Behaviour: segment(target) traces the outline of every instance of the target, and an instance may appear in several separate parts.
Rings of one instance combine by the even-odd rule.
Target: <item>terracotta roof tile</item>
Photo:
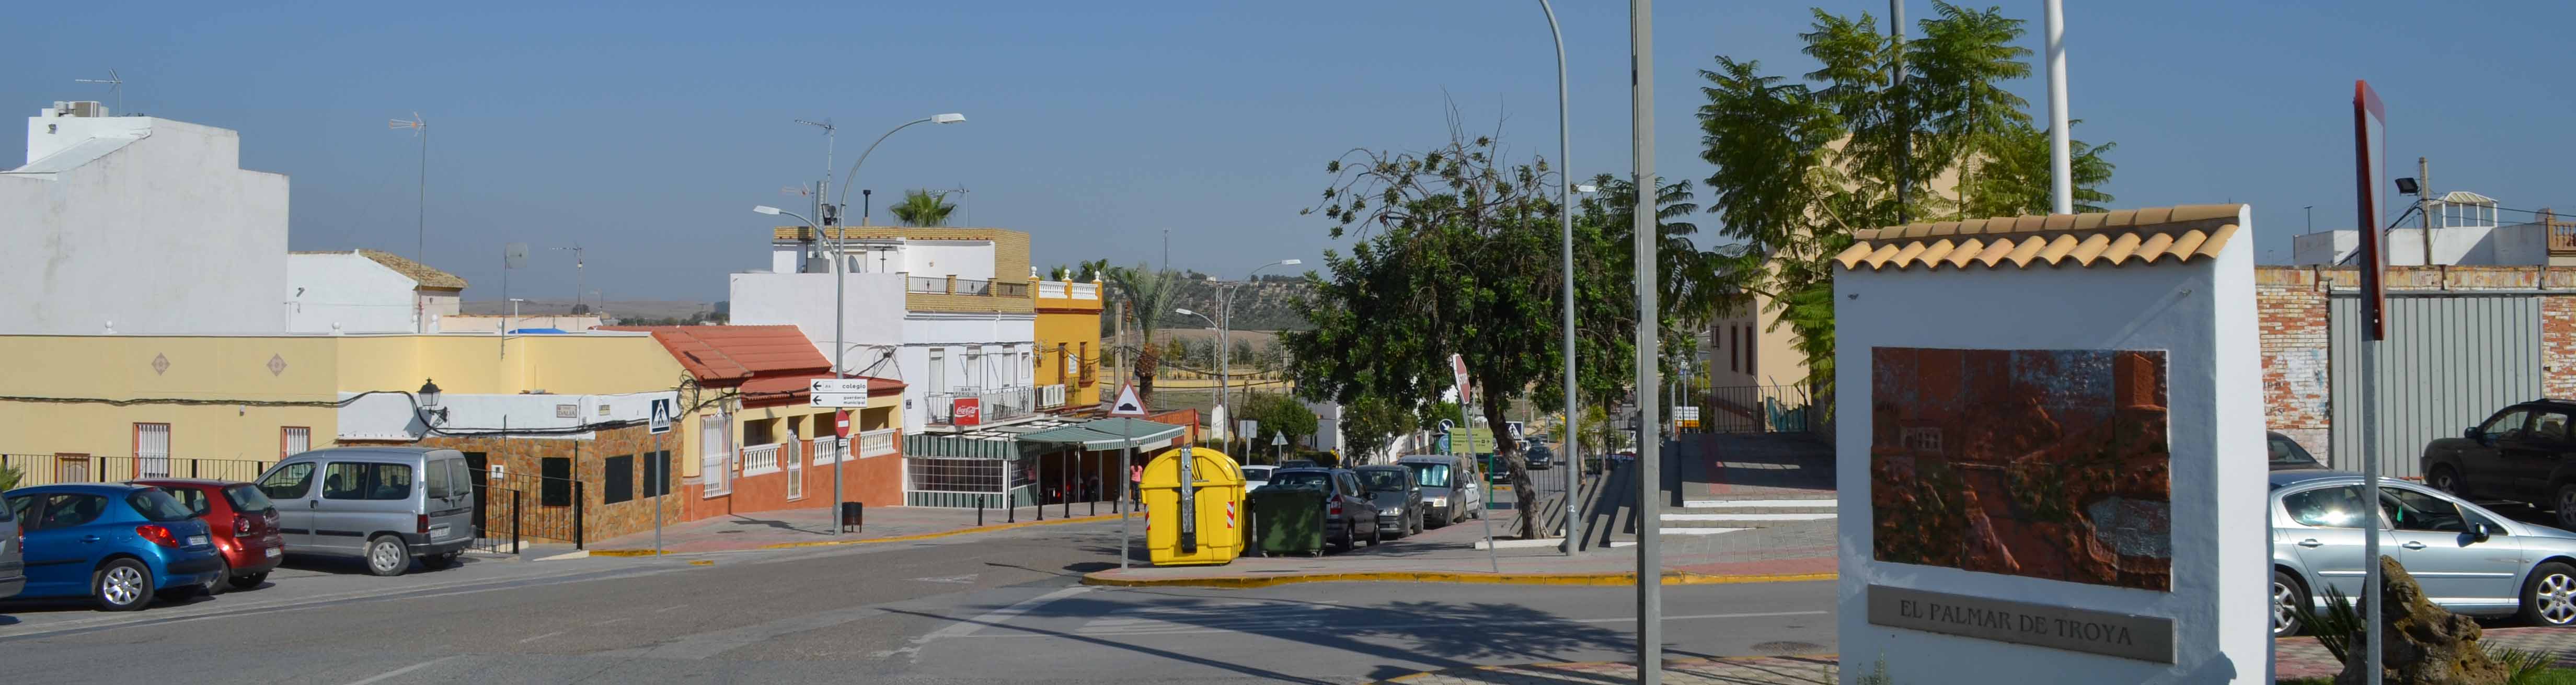
[[[649,332],[701,383],[728,385],[755,377],[829,373],[830,364],[796,326],[788,325],[765,326],[608,326],[599,330]]]
[[[2236,223],[2242,204],[2216,204],[2137,209],[2067,215],[2029,216],[1921,223],[1855,231],[1854,244],[1833,258],[1846,269],[1971,268],[2028,268],[2033,265],[2093,267],[2179,262],[2218,257],[2238,230]]]

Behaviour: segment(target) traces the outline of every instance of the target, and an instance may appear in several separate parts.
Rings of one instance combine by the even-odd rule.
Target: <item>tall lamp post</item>
[[[1538,0],[1546,17],[1556,49],[1560,139],[1559,174],[1562,274],[1564,379],[1566,424],[1570,427],[1576,415],[1577,362],[1576,357],[1575,272],[1572,223],[1569,115],[1566,61],[1561,31],[1548,0]],[[1568,470],[1566,493],[1568,517],[1563,552],[1570,557],[1577,552],[1581,540],[1578,510],[1580,467]],[[1564,431],[1562,446],[1566,453],[1580,462],[1577,440],[1571,428]]]
[[[1175,309],[1177,313],[1190,316],[1198,316],[1208,322],[1219,331],[1216,354],[1219,364],[1220,382],[1218,404],[1227,407],[1229,420],[1235,420],[1235,415],[1230,406],[1230,381],[1229,362],[1231,354],[1230,343],[1231,304],[1233,296],[1244,282],[1239,282],[1220,289],[1220,308],[1218,320],[1210,320],[1205,316],[1186,309]],[[1247,281],[1258,276],[1263,270],[1281,266],[1294,266],[1302,264],[1302,259],[1285,259],[1265,264],[1252,270],[1247,276]],[[1228,436],[1236,432],[1227,427]]]

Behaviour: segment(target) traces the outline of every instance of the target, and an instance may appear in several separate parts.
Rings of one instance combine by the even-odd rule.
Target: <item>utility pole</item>
[[[2044,0],[2045,30],[2048,92],[2050,115],[2050,162],[2053,181],[2052,196],[2052,212],[2056,214],[2073,214],[2070,144],[2071,135],[2069,115],[2061,0]]]
[[[2435,264],[2433,248],[2433,233],[2434,225],[2431,214],[2434,209],[2434,192],[2429,175],[2429,163],[2427,157],[2419,157],[2418,189],[2419,193],[2418,208],[2421,229],[2422,259],[2421,265],[2430,267]]]
[[[1638,395],[1642,417],[1656,415],[1659,337],[1657,313],[1659,222],[1655,207],[1659,188],[1654,166],[1652,12],[1652,0],[1631,0],[1631,21],[1633,212],[1638,313],[1636,348]],[[1660,454],[1653,441],[1640,440],[1638,459],[1638,492],[1637,575],[1637,653],[1639,685],[1661,685],[1660,519]]]
[[[1905,78],[1904,56],[1906,33],[1904,26],[1904,0],[1889,0],[1890,12],[1890,33],[1893,48],[1890,84],[1895,96],[1890,99],[1896,104],[1896,124],[1900,129],[1897,163],[1897,180],[1898,224],[1909,221],[1910,176],[1910,158],[1912,130],[1903,90]]]

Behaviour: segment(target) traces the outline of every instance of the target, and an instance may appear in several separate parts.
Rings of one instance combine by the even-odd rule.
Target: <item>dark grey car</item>
[[[1378,511],[1378,525],[1384,532],[1381,537],[1400,538],[1421,532],[1426,511],[1421,486],[1414,480],[1412,468],[1396,465],[1361,466],[1355,470],[1367,492],[1367,496]]]
[[[1325,521],[1324,532],[1327,543],[1338,551],[1347,551],[1361,544],[1376,544],[1385,533],[1377,524],[1378,518],[1375,506],[1369,502],[1356,474],[1346,469],[1299,468],[1282,468],[1273,472],[1268,488],[1313,488],[1322,490]]]

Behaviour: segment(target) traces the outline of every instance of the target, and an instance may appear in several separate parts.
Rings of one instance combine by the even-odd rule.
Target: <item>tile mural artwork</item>
[[[1981,350],[1877,347],[1871,350],[1872,430],[1870,465],[1875,560],[2159,591],[2171,589],[2170,462],[2167,401],[2167,355],[2161,350]]]

